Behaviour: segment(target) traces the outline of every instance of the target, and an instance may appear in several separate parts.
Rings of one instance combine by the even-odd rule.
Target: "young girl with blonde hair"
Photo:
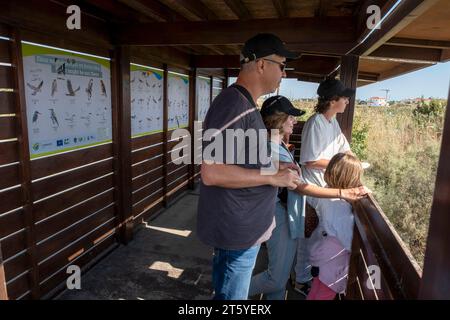
[[[311,289],[306,300],[333,300],[337,293],[345,293],[346,288],[353,233],[354,221],[351,204],[345,200],[339,199],[324,199],[312,198],[312,204],[320,217],[319,225],[312,235],[315,241],[310,250],[310,261],[312,266],[313,282]],[[324,177],[326,183],[329,188],[353,188],[361,186],[361,177],[363,170],[361,163],[355,156],[344,153],[337,153],[330,161],[325,172]]]

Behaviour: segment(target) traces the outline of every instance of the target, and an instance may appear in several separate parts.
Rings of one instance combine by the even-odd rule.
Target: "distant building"
[[[377,107],[382,107],[387,106],[389,105],[385,98],[381,97],[371,97],[368,101],[368,106]]]

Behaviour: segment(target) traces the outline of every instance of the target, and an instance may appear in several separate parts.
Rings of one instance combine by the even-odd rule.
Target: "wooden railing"
[[[353,205],[355,222],[347,292],[346,299],[379,300],[404,299],[417,299],[420,287],[421,277],[421,269],[381,209],[372,195]]]

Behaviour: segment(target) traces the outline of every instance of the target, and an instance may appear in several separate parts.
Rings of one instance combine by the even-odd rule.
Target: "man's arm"
[[[208,186],[215,186],[233,189],[255,187],[265,185],[270,185],[278,187],[287,187],[291,189],[295,189],[299,180],[299,176],[297,172],[289,169],[281,169],[276,174],[270,175],[263,175],[259,169],[248,169],[240,167],[236,165],[218,164],[208,164],[203,162],[201,166],[201,177],[204,184]]]

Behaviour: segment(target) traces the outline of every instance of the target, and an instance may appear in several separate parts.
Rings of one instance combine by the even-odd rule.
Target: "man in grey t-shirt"
[[[214,248],[213,271],[213,281],[215,292],[215,299],[233,300],[238,299],[247,299],[248,290],[252,273],[261,243],[269,239],[275,225],[274,218],[277,187],[288,187],[294,189],[299,178],[298,173],[289,168],[281,168],[276,174],[270,175],[261,174],[261,169],[270,164],[262,153],[267,144],[267,136],[265,127],[255,102],[262,95],[274,92],[280,84],[282,77],[286,76],[284,69],[286,58],[296,58],[296,54],[288,51],[279,38],[271,34],[258,34],[246,42],[241,52],[241,69],[236,83],[222,91],[213,102],[206,116],[204,124],[203,157],[201,176],[197,231],[200,239]],[[240,129],[250,135],[254,132],[258,139],[246,139],[244,144],[232,143],[236,140],[227,134],[231,131],[238,134]],[[218,142],[223,142],[222,147],[212,146]],[[253,152],[259,156],[255,160],[252,156]],[[214,129],[211,135],[206,134]]]

